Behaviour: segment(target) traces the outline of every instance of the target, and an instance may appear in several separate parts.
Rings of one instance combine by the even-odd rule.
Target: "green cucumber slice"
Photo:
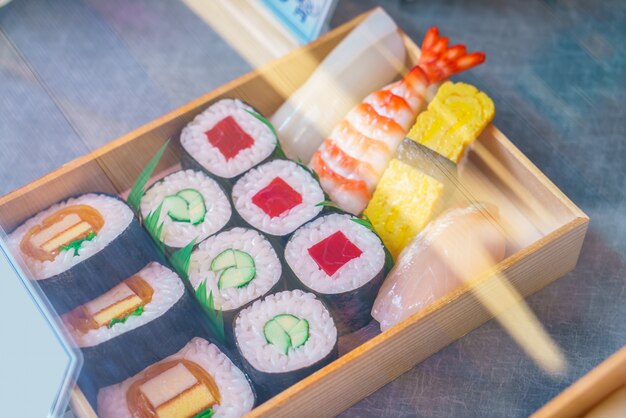
[[[188,204],[186,200],[181,197],[175,195],[173,196],[167,196],[163,202],[168,214],[172,220],[179,222],[190,222]]]
[[[283,329],[278,322],[273,319],[265,323],[263,331],[267,342],[271,344],[277,348],[279,352],[286,355],[291,345],[291,340],[288,334]]]
[[[300,320],[300,319],[290,314],[282,314],[274,317],[274,320],[279,323],[283,329],[284,330],[289,333],[292,328],[301,321]]]
[[[307,320],[302,319],[294,326],[288,331],[289,337],[290,335],[291,346],[295,349],[301,346],[308,340],[309,336],[309,325]]]
[[[233,249],[227,249],[222,252],[215,257],[212,261],[210,266],[210,270],[215,272],[226,269],[231,267],[236,266],[235,255]]]
[[[218,280],[218,288],[222,289],[229,288],[240,288],[246,286],[255,277],[256,271],[254,267],[237,268],[233,266],[228,268],[223,271]]]
[[[194,189],[183,189],[176,194],[186,201],[188,205],[189,220],[193,225],[197,225],[203,222],[205,218],[206,212],[206,208],[204,198],[201,193]]]
[[[238,268],[255,267],[254,259],[247,253],[239,250],[233,250],[235,260],[235,264]]]
[[[309,337],[309,324],[307,320],[299,318],[290,314],[282,314],[276,316],[265,324],[264,329],[264,334],[267,341],[274,346],[283,354],[287,354],[289,348],[295,349],[305,344]],[[289,341],[284,341],[286,337]]]

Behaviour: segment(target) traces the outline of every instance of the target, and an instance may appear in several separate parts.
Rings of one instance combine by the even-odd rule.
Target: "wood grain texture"
[[[560,394],[531,416],[531,418],[569,418],[582,416],[616,391],[626,385],[626,347],[624,347]]]
[[[224,96],[237,97],[250,103],[263,113],[270,115],[314,70],[316,64],[364,17],[362,16],[323,36],[315,42],[217,89],[14,192],[0,198],[0,225],[9,230],[28,217],[45,207],[69,195],[91,191],[118,193],[128,189],[147,161],[167,138],[176,137],[184,125],[211,102]],[[337,414],[398,376],[429,356],[487,321],[490,317],[473,295],[469,286],[465,286],[343,356],[333,363],[278,395],[251,412],[250,416],[328,416]],[[575,267],[588,224],[588,218],[566,197],[493,126],[480,137],[480,145],[493,159],[479,153],[469,161],[470,166],[492,180],[500,195],[509,200],[522,216],[540,231],[540,237],[512,254],[496,267],[496,271],[504,273],[523,296],[528,296]],[[93,416],[93,412],[80,393],[75,393],[72,401],[75,412],[80,418]],[[157,170],[162,170],[178,163],[178,145],[175,140]],[[416,62],[420,50],[404,35],[409,57],[408,65]],[[487,292],[494,276],[486,273],[471,285],[484,287]],[[551,216],[549,225],[536,216],[537,208]],[[536,200],[531,205],[517,205],[530,195]]]

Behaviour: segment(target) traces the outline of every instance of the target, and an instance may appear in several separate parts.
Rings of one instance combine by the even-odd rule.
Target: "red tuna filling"
[[[272,218],[279,216],[294,207],[302,203],[302,196],[281,178],[275,177],[266,187],[262,189],[253,196],[252,202],[264,211],[268,215]]]
[[[363,252],[347,238],[341,231],[338,231],[309,248],[308,252],[316,263],[327,275],[332,276],[338,270],[351,260],[360,256]]]
[[[234,158],[239,152],[254,145],[254,139],[242,129],[232,116],[228,116],[220,121],[211,129],[205,133],[209,142],[220,151],[227,160]]]

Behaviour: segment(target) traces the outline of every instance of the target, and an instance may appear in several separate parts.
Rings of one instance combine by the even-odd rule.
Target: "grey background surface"
[[[626,216],[626,139],[626,2],[581,0],[476,1],[340,1],[330,26],[335,26],[376,5],[381,5],[412,38],[419,41],[428,27],[437,24],[445,35],[487,52],[487,64],[457,78],[471,82],[488,93],[497,105],[496,125],[593,220],[576,270],[528,299],[529,304],[565,352],[571,366],[564,377],[556,380],[541,373],[493,320],[459,340],[345,412],[342,416],[413,417],[510,417],[527,416],[626,343]],[[0,11],[0,194],[6,193],[200,95],[250,70],[249,66],[201,20],[177,0],[164,1],[134,0],[15,0]]]

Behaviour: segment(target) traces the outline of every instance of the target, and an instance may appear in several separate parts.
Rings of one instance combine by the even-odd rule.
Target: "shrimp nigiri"
[[[368,95],[361,103],[354,107],[332,131],[312,157],[310,165],[319,175],[322,187],[341,208],[354,214],[361,213],[371,198],[372,193],[400,143],[413,123],[417,115],[425,106],[424,93],[429,86],[457,73],[480,64],[486,59],[483,52],[467,53],[464,45],[448,46],[448,37],[440,37],[437,27],[429,29],[423,41],[419,63],[410,70],[404,78]]]
[[[379,323],[383,331],[398,323],[409,316],[424,309],[434,302],[460,287],[468,280],[474,279],[505,258],[506,238],[497,226],[499,215],[497,207],[487,204],[481,204],[452,209],[442,215],[426,227],[401,253],[393,269],[385,280],[373,305],[372,315]]]

